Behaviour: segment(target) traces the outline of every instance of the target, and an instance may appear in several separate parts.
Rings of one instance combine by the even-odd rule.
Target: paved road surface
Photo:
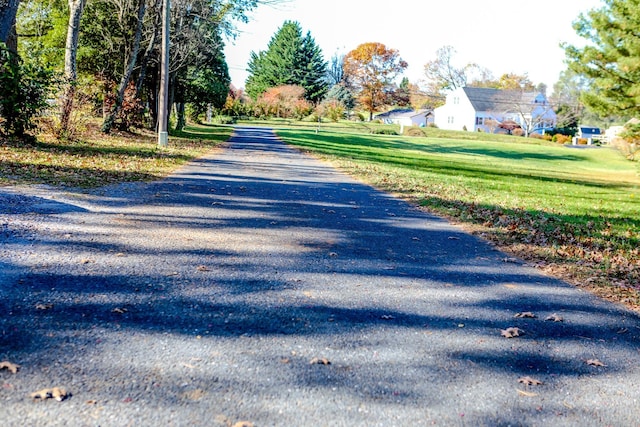
[[[0,188],[0,358],[22,365],[18,374],[0,370],[1,425],[138,426],[232,426],[244,420],[258,426],[509,426],[640,426],[640,318],[630,312],[602,301],[515,262],[505,262],[505,255],[448,223],[362,184],[280,143],[268,130],[240,128],[225,149],[194,162],[163,181],[147,184],[126,184],[85,193],[38,188]],[[65,401],[32,401],[28,393],[55,386],[65,387],[73,395]],[[500,332],[512,326],[525,331],[521,337],[505,338]],[[518,382],[528,376],[543,383],[535,386]],[[537,318],[513,318],[517,312],[533,312]],[[553,313],[563,318],[562,322],[544,321]],[[607,366],[587,365],[594,358]]]

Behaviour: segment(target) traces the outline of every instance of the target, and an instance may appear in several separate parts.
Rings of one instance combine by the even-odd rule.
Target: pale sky
[[[458,66],[475,63],[492,71],[495,77],[508,73],[527,74],[534,84],[546,83],[550,92],[561,71],[566,69],[564,52],[559,46],[562,41],[580,45],[585,42],[575,34],[572,25],[580,13],[602,6],[602,0],[406,0],[288,0],[277,6],[261,6],[249,14],[249,24],[237,24],[240,33],[235,41],[228,41],[225,52],[233,85],[239,88],[245,86],[247,64],[251,51],[266,50],[271,38],[287,19],[299,22],[304,33],[309,30],[327,61],[336,53],[345,54],[364,42],[378,42],[397,50],[409,66],[404,75],[414,83],[424,78],[424,63],[436,58],[436,49],[450,44],[456,51],[453,62]]]

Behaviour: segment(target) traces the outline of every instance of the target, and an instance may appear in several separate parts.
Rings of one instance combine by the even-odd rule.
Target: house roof
[[[476,111],[499,111],[509,109],[514,103],[521,102],[524,104],[533,104],[539,93],[535,92],[526,92],[522,93],[515,91],[488,88],[464,87],[463,89],[467,97]]]
[[[425,115],[431,110],[426,110],[422,109],[417,111],[412,109],[395,109],[390,111],[376,115],[375,118],[378,119],[394,119],[406,117],[410,118],[417,116]]]

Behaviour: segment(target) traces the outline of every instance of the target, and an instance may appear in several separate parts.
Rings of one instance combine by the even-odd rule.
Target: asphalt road
[[[238,128],[227,147],[186,166],[165,180],[143,184],[125,184],[88,192],[64,191],[41,187],[0,187],[0,359],[21,365],[19,372],[0,371],[0,424],[4,426],[232,426],[244,423],[255,426],[640,426],[640,318],[632,312],[600,300],[511,259],[487,243],[386,194],[373,189],[279,142],[268,129]],[[60,386],[71,395],[62,401],[31,399],[30,392]],[[501,331],[518,327],[522,336],[506,338]],[[513,316],[530,311],[535,318]]]

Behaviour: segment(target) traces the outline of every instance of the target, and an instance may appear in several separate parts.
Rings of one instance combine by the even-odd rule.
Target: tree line
[[[234,20],[247,20],[246,13],[264,3],[276,3],[281,0],[173,0],[171,11],[170,103],[177,113],[175,127],[181,129],[188,115],[198,119],[209,107],[228,115],[273,116],[302,118],[314,113],[336,121],[357,107],[371,118],[376,111],[393,106],[430,109],[439,105],[448,91],[465,86],[546,92],[546,87],[533,84],[527,76],[507,73],[497,78],[478,64],[454,65],[455,48],[446,45],[436,51],[436,57],[424,65],[425,81],[421,84],[399,79],[407,65],[398,51],[378,42],[363,43],[344,55],[335,55],[327,62],[309,31],[305,34],[297,22],[287,21],[276,31],[265,50],[251,53],[245,91],[230,87],[229,73],[223,52],[224,40],[234,35]],[[109,133],[113,127],[155,126],[157,121],[157,95],[159,83],[159,49],[162,5],[161,0],[0,0],[0,129],[5,133],[23,134],[31,125],[30,118],[54,103],[57,109],[53,128],[60,137],[74,132],[74,114],[84,109],[103,114],[102,130]],[[621,122],[640,114],[640,54],[639,50],[640,0],[604,0],[602,6],[577,17],[574,26],[576,33],[589,42],[585,48],[564,44],[568,66],[554,87],[551,98],[559,117],[560,127],[575,128],[581,119],[596,122]]]
[[[63,137],[73,134],[78,113],[88,111],[103,113],[102,131],[108,133],[115,127],[125,129],[134,126],[155,127],[158,115],[156,99],[159,85],[159,67],[162,20],[162,0],[154,0],[0,0],[2,4],[0,12],[0,128],[4,134],[23,135],[32,125],[32,119],[39,111],[56,106],[52,127],[57,135]],[[184,125],[188,113],[197,116],[209,106],[222,107],[226,101],[230,80],[226,60],[223,53],[224,40],[235,35],[234,22],[247,20],[247,13],[262,4],[276,3],[280,0],[172,0],[170,12],[170,46],[169,103],[177,112],[177,129]]]

